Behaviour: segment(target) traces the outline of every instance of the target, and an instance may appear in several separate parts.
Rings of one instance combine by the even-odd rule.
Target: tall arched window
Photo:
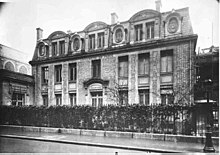
[[[27,70],[25,66],[21,66],[19,70],[20,73],[27,74]]]
[[[8,62],[5,64],[5,68],[6,70],[15,71],[14,65],[10,62]]]

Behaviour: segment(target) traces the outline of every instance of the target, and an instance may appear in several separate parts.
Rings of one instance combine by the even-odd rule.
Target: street
[[[2,138],[1,136],[0,141],[0,152],[3,153],[106,153],[115,154],[115,152],[118,152],[120,155],[124,153],[125,154],[131,153],[132,154],[147,154],[144,152],[130,150],[120,149],[111,148],[97,147],[81,145],[68,144],[56,143],[50,142],[46,142],[31,140],[26,140],[7,138]]]

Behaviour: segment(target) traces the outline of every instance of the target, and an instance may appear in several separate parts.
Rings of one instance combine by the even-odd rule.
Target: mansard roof
[[[67,35],[65,32],[61,31],[56,31],[52,33],[48,36],[48,39],[53,39],[63,37]]]
[[[90,24],[87,26],[85,26],[87,27],[83,30],[87,32],[101,29],[106,28],[108,25],[106,23],[99,21],[95,21],[97,22],[94,22]]]
[[[147,10],[143,10],[136,13],[128,20],[131,22],[133,22],[142,20],[151,18],[158,17],[162,14],[161,13],[157,11],[149,9],[145,9]]]

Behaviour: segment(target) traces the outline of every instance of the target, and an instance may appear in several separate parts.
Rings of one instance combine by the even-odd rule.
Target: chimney
[[[160,12],[161,7],[162,5],[161,0],[157,0],[155,1],[156,5],[156,11]]]
[[[40,28],[36,28],[37,32],[37,41],[43,38],[43,30]]]
[[[112,25],[117,23],[118,21],[118,17],[116,13],[111,13],[111,23]]]

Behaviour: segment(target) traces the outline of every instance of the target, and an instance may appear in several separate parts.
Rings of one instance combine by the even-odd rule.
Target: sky
[[[140,11],[146,9],[155,9],[155,0],[5,0],[1,1],[6,3],[0,3],[0,44],[8,46],[27,54],[28,58],[27,62],[31,60],[33,55],[36,44],[36,28],[41,27],[43,30],[43,38],[47,38],[53,31],[62,31],[66,32],[70,30],[74,32],[83,30],[89,24],[96,21],[101,21],[110,24],[111,20],[110,16],[114,11],[118,16],[120,21],[127,21],[131,16]],[[198,38],[196,52],[199,48],[201,49],[209,47],[212,45],[219,46],[219,2],[216,0],[162,0],[162,5],[161,12],[171,11],[173,9],[180,9],[185,7],[189,7],[190,17],[194,33],[198,34]]]

